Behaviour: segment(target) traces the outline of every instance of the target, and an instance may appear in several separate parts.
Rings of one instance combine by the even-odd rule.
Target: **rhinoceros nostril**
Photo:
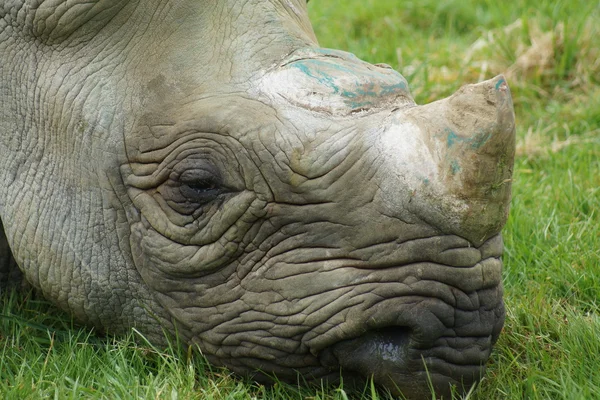
[[[368,377],[379,371],[388,371],[393,370],[397,372],[406,369],[409,362],[409,357],[408,355],[411,331],[408,327],[393,326],[370,331],[357,338],[343,341],[334,345],[332,349],[333,354],[345,371],[358,373],[360,376]]]
[[[473,342],[476,348],[479,344],[476,338],[465,338],[454,343],[443,343],[439,346],[430,342],[433,347],[421,349],[418,342],[418,335],[409,328],[401,326],[392,326],[367,332],[356,338],[342,341],[323,351],[320,356],[321,362],[328,367],[341,366],[345,384],[363,386],[366,379],[372,379],[377,384],[389,388],[394,395],[401,394],[407,398],[422,399],[432,399],[431,389],[434,389],[436,396],[450,399],[451,387],[456,386],[461,390],[466,391],[475,382],[479,380],[484,369],[482,363],[489,355],[488,351],[477,352],[469,349],[467,344]],[[489,347],[489,338],[480,340],[485,343],[480,348]],[[467,363],[461,355],[463,350],[470,361]],[[461,345],[457,350],[452,345]]]

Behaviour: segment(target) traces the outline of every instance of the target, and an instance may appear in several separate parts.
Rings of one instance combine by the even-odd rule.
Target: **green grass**
[[[504,276],[507,312],[506,324],[481,385],[467,396],[471,399],[600,399],[600,45],[600,3],[593,1],[524,0],[512,3],[487,0],[429,0],[415,1],[371,0],[312,0],[309,5],[313,24],[322,46],[347,50],[368,61],[388,63],[405,75],[419,104],[448,95],[464,84],[506,73],[513,93],[517,118],[517,158],[514,172],[512,212],[504,233],[506,247]],[[15,294],[2,296],[0,307],[0,397],[8,399],[65,398],[155,398],[166,399],[245,398],[344,399],[348,393],[339,388],[308,388],[300,384],[268,387],[234,378],[228,371],[211,369],[201,358],[190,358],[186,351],[158,350],[140,341],[135,332],[119,340],[95,337],[89,330],[76,327],[70,319],[43,302]],[[375,397],[367,386],[364,398]]]

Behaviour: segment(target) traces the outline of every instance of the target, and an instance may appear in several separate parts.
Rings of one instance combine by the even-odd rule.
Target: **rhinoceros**
[[[1,0],[0,5],[0,216],[3,227],[3,271],[12,265],[7,245],[27,281],[48,299],[97,331],[119,334],[134,327],[154,343],[165,344],[165,332],[176,334],[181,342],[200,349],[210,363],[256,379],[323,380],[372,378],[376,383],[411,398],[429,397],[430,386],[440,394],[448,393],[453,384],[465,390],[480,378],[504,320],[501,277],[502,228],[506,221],[511,193],[515,123],[510,91],[503,76],[462,88],[446,99],[416,106],[404,77],[386,64],[370,64],[347,52],[319,47],[308,18],[305,0]]]

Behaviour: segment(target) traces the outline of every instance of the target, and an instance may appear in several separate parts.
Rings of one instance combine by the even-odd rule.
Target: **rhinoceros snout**
[[[402,297],[392,298],[380,307],[369,307],[366,313],[351,315],[340,329],[337,342],[331,343],[318,354],[322,365],[335,369],[341,367],[344,382],[353,381],[360,385],[367,379],[372,379],[376,383],[410,399],[431,398],[432,388],[438,396],[449,396],[453,385],[460,391],[465,391],[481,378],[485,370],[485,364],[502,329],[505,313],[502,297],[503,288],[498,275],[499,269],[498,251],[503,243],[498,235],[478,248],[456,249],[453,260],[458,260],[457,254],[462,250],[477,250],[482,257],[474,266],[449,269],[445,272],[439,270],[441,276],[448,273],[446,283],[437,282],[435,289],[427,288],[432,297],[419,295],[416,288]],[[423,276],[423,282],[429,281]]]
[[[461,391],[465,391],[482,377],[485,370],[485,364],[499,335],[503,318],[503,305],[499,304],[496,311],[499,316],[493,330],[486,335],[470,337],[441,336],[431,343],[419,343],[418,333],[406,326],[392,326],[369,331],[356,338],[342,341],[323,351],[320,358],[322,363],[332,366],[338,365],[346,382],[360,385],[367,379],[372,379],[376,383],[388,389],[396,395],[402,395],[410,399],[431,398],[432,392],[439,396],[450,396],[453,385]]]

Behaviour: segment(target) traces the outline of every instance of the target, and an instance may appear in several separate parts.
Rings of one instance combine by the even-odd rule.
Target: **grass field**
[[[410,1],[388,0],[312,0],[309,4],[312,21],[322,46],[347,50],[370,62],[386,62],[404,74],[418,103],[425,103],[450,94],[462,85],[505,73],[512,88],[517,118],[517,155],[513,184],[513,200],[510,218],[504,232],[506,250],[504,276],[507,312],[506,326],[493,354],[486,377],[467,397],[473,399],[600,399],[600,44],[600,2],[583,0],[558,1],[540,0],[505,2],[486,0],[432,0]],[[136,340],[134,331],[129,338],[117,340],[96,337],[87,330],[74,326],[70,319],[43,302],[13,293],[0,299],[0,398],[13,399],[61,398],[157,398],[166,399],[245,398],[344,399],[348,393],[342,388],[315,388],[278,384],[271,388],[235,379],[225,370],[211,370],[204,362],[175,351],[159,351]],[[369,386],[363,396],[385,398],[385,394],[375,395]]]

